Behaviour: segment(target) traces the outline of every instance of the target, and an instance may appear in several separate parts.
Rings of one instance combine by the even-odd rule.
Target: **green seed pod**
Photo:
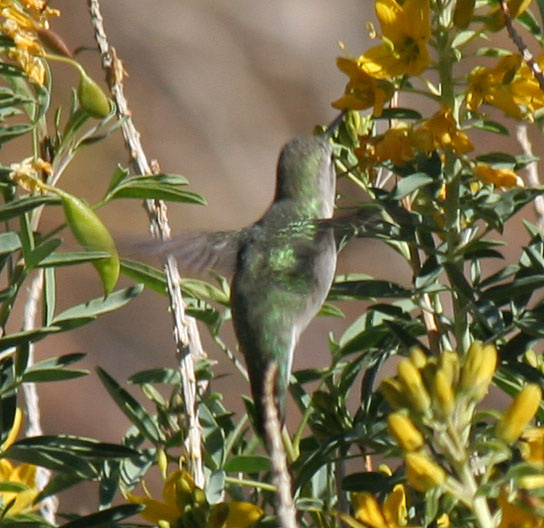
[[[61,198],[67,223],[79,243],[88,251],[99,251],[109,253],[110,256],[92,262],[101,279],[106,297],[112,291],[119,277],[120,265],[119,256],[112,237],[107,229],[100,219],[92,209],[80,199],[59,189],[50,189]]]
[[[103,119],[109,115],[111,108],[111,102],[97,83],[93,79],[86,75],[82,75],[77,91],[78,100],[83,110],[84,110],[91,116],[98,119]]]

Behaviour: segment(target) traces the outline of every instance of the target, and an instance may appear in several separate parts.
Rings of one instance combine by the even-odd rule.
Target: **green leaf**
[[[60,526],[60,528],[103,528],[116,526],[117,521],[133,516],[144,509],[144,505],[134,504],[125,504],[110,508],[82,517],[76,519]]]
[[[105,199],[107,201],[116,198],[126,198],[151,199],[201,204],[206,206],[206,200],[199,194],[195,192],[182,189],[180,187],[187,184],[187,180],[183,177],[178,175],[164,174],[149,176],[137,176],[125,179],[120,182],[109,192]]]
[[[54,317],[53,324],[65,328],[72,328],[79,325],[94,319],[100,315],[120,308],[125,305],[142,291],[143,285],[136,285],[131,287],[116,291],[105,298],[102,297],[94,299],[84,304],[81,304],[68,309]]]
[[[183,293],[194,297],[198,299],[207,299],[216,302],[225,306],[229,306],[229,296],[227,292],[221,290],[215,286],[203,280],[198,279],[184,278],[181,282]]]
[[[411,291],[393,282],[376,280],[347,280],[343,282],[335,282],[330,290],[328,300],[353,300],[351,299],[366,300],[375,298],[392,297],[407,297],[411,295]]]
[[[38,263],[39,267],[54,267],[76,265],[106,258],[109,256],[109,253],[101,251],[88,251],[84,252],[69,252],[57,253],[53,252]]]
[[[59,202],[58,197],[44,196],[32,196],[34,197],[24,198],[12,201],[0,206],[0,221],[4,222],[12,218],[17,217],[37,207],[48,204],[58,204]]]
[[[494,133],[496,134],[508,136],[510,133],[508,129],[502,124],[495,121],[489,120],[481,120],[471,123],[470,127],[485,131]]]
[[[49,382],[70,380],[90,374],[88,370],[42,369],[33,369],[24,373],[22,377],[22,382]]]
[[[516,163],[516,159],[514,156],[507,154],[503,152],[490,152],[492,153],[483,154],[476,157],[476,161],[486,163],[490,165],[495,164],[505,164],[513,167]]]
[[[402,178],[397,184],[391,195],[391,199],[395,200],[399,200],[405,197],[421,187],[428,185],[434,181],[433,178],[425,173],[416,173],[409,176]]]
[[[205,490],[206,498],[209,504],[215,504],[219,503],[222,499],[224,493],[225,483],[225,472],[222,470],[214,470],[211,474],[208,480]]]
[[[159,444],[162,440],[162,435],[155,422],[145,409],[104,370],[97,366],[98,375],[108,392],[120,409],[138,429],[142,435],[149,439],[153,444]]]
[[[0,254],[6,254],[11,253],[20,249],[21,247],[21,243],[18,235],[14,232],[0,233]]]
[[[346,491],[355,492],[368,492],[374,494],[382,493],[391,488],[392,483],[395,479],[381,472],[361,472],[346,476],[342,481],[342,489]]]
[[[241,472],[251,474],[270,471],[270,461],[267,456],[257,455],[238,455],[229,459],[225,464],[223,468],[226,472]]]
[[[379,117],[375,117],[374,119],[384,119],[388,120],[395,119],[401,119],[418,120],[422,119],[422,115],[418,112],[412,109],[408,108],[402,108],[398,107],[396,108],[385,108],[382,113]]]
[[[128,383],[135,384],[170,384],[179,385],[181,381],[179,370],[164,367],[166,368],[159,368],[143,371],[133,375],[128,379]]]
[[[59,247],[62,242],[62,239],[52,239],[44,242],[40,244],[35,248],[29,252],[24,255],[26,263],[29,268],[33,268],[37,266],[41,261],[49,256],[53,251]]]
[[[62,328],[58,326],[51,326],[47,327],[44,327],[27,331],[23,331],[4,336],[5,337],[0,338],[0,351],[8,349],[8,348],[17,346],[24,343],[31,343],[42,339],[50,334],[62,331]]]
[[[35,437],[29,437],[18,441],[13,445],[19,448],[24,448],[37,450],[43,452],[50,450],[58,450],[82,457],[86,457],[94,459],[115,459],[129,457],[140,456],[139,452],[131,448],[124,445],[101,442],[94,439],[69,435],[46,435]]]
[[[121,273],[130,278],[140,283],[154,291],[161,294],[166,295],[166,277],[164,272],[153,267],[130,259],[122,258],[121,261]]]

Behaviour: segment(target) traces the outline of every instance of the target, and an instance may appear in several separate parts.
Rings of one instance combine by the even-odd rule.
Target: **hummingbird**
[[[255,427],[262,437],[264,430],[264,373],[274,363],[277,370],[274,391],[275,402],[282,423],[284,422],[286,399],[295,348],[302,333],[317,314],[326,298],[335,275],[337,259],[337,243],[334,236],[354,226],[353,218],[339,223],[332,219],[336,194],[336,176],[332,145],[326,135],[298,137],[287,143],[281,151],[277,165],[275,194],[272,203],[258,221],[239,230],[188,234],[160,243],[159,253],[173,255],[183,267],[195,270],[212,269],[232,274],[230,301],[234,330],[247,367],[255,411]],[[367,220],[363,217],[354,223],[361,226]]]

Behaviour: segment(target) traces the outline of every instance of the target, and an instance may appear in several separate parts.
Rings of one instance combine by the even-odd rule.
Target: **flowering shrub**
[[[369,231],[363,204],[341,199],[355,210],[349,235],[377,236],[408,263],[412,275],[399,283],[356,274],[336,277],[323,313],[341,315],[341,307],[329,303],[346,300],[371,302],[340,336],[330,336],[330,366],[294,372],[289,389],[301,412],[297,430],[282,432],[293,484],[290,489],[300,526],[394,528],[403,526],[503,528],[544,526],[544,430],[542,337],[544,333],[544,238],[540,227],[525,220],[526,237],[519,259],[489,273],[487,259],[503,259],[501,233],[514,214],[533,203],[544,188],[526,178],[522,169],[538,162],[525,135],[527,127],[541,128],[544,99],[541,55],[533,60],[520,35],[542,44],[544,34],[530,0],[374,0],[377,24],[370,31],[377,44],[353,57],[345,50],[336,65],[348,78],[345,90],[331,105],[345,114],[337,129],[331,131],[338,176],[365,193],[384,230]],[[33,345],[50,334],[76,328],[126,304],[146,286],[158,291],[173,287],[167,273],[119,256],[114,240],[99,216],[99,207],[119,197],[204,203],[181,176],[116,170],[103,200],[92,206],[61,188],[62,176],[80,149],[107,137],[127,122],[129,113],[119,110],[121,73],[110,71],[112,101],[67,50],[47,24],[58,12],[41,0],[0,0],[1,36],[0,101],[9,111],[0,113],[0,142],[29,134],[33,151],[0,167],[0,219],[7,227],[0,235],[0,272],[7,287],[0,292],[0,441],[0,525],[56,526],[50,498],[81,481],[98,481],[99,510],[82,518],[73,514],[65,527],[123,526],[132,515],[162,528],[289,527],[274,500],[284,492],[269,482],[277,473],[270,441],[266,451],[252,427],[252,402],[241,416],[233,414],[213,391],[214,365],[185,342],[180,364],[190,359],[190,377],[167,367],[136,373],[129,380],[155,408],[151,412],[100,367],[97,373],[112,399],[133,424],[117,445],[63,434],[21,437],[21,387],[84,376],[88,372],[68,367],[82,357],[78,353],[34,362]],[[214,273],[214,283],[184,278],[182,289],[188,314],[200,320],[243,378],[246,371],[225,346],[220,334],[230,317],[228,281]],[[59,313],[56,306],[55,279],[58,267],[92,262],[106,295]],[[52,81],[48,63],[57,60],[76,68],[81,78],[64,123],[57,114],[54,133],[46,133]],[[42,206],[62,205],[66,224],[82,247],[82,252],[59,251],[58,230],[37,234]],[[16,316],[12,309],[26,282],[37,275],[26,303],[26,322],[18,333],[4,331]],[[510,152],[489,152],[475,134],[513,136]],[[147,471],[158,472],[164,481],[160,500],[146,489]],[[43,300],[43,321],[30,318],[36,297]],[[491,46],[496,35],[510,36],[511,50]],[[115,290],[120,272],[139,284]],[[507,408],[497,407],[489,392],[508,396]],[[46,485],[38,485],[37,473],[47,468]],[[415,108],[405,108],[408,94]],[[544,3],[534,1],[542,16]],[[386,363],[394,374],[381,372]]]

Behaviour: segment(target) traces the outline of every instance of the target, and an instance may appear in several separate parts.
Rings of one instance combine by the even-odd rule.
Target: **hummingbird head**
[[[275,201],[287,199],[296,202],[297,206],[301,213],[317,218],[332,218],[335,197],[336,179],[333,157],[333,149],[327,138],[318,136],[304,136],[292,140],[283,148],[278,163]]]

